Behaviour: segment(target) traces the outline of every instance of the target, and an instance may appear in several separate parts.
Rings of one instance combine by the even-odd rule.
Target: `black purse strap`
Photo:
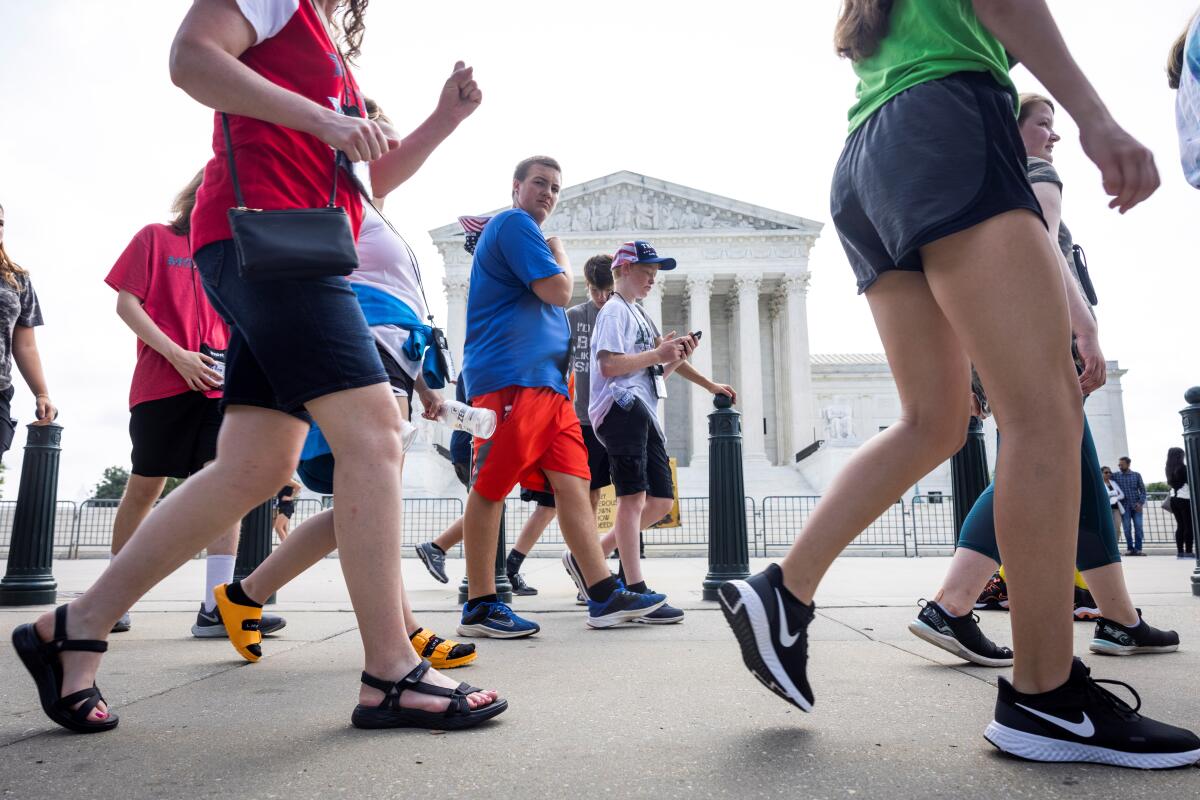
[[[232,143],[228,116],[225,112],[221,112],[223,132],[227,153],[230,175],[238,209],[246,209],[246,204],[243,196],[238,177]],[[335,207],[338,182],[339,162],[340,151],[334,150],[333,157],[333,175],[331,192],[326,207],[331,208]]]

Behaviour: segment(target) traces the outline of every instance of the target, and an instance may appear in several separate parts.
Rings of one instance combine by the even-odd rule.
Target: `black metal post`
[[[731,408],[732,402],[728,396],[719,394],[714,397],[715,412],[710,413],[708,572],[703,582],[702,596],[704,600],[718,600],[718,588],[725,581],[749,577],[749,561],[742,454],[741,414]]]
[[[251,510],[242,520],[234,571],[234,580],[241,580],[247,577],[270,555],[272,548],[274,499],[267,501]],[[266,600],[266,604],[274,604],[277,597],[273,594]]]
[[[969,423],[966,444],[951,458],[952,494],[956,537],[956,541],[966,518],[973,506],[990,482],[985,443],[983,422],[979,417],[971,416]]]
[[[57,596],[57,585],[52,572],[53,543],[61,446],[62,426],[53,423],[43,426],[27,425],[27,436],[5,577],[0,581],[0,606],[13,606],[53,604]]]
[[[1191,578],[1192,593],[1200,597],[1200,386],[1195,386],[1185,392],[1184,399],[1189,405],[1180,412],[1183,420],[1183,432],[1185,454],[1188,470],[1188,484],[1190,496],[1194,550],[1197,556],[1197,563]]]
[[[513,587],[507,576],[506,566],[507,556],[505,515],[506,504],[504,504],[500,519],[495,566],[495,580],[496,592],[500,601],[506,603],[511,603],[513,599],[512,591]],[[458,601],[460,605],[467,603],[469,588],[467,577],[465,573],[459,588]]]

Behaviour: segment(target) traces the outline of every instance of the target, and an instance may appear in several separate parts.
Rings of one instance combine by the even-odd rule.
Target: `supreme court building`
[[[743,422],[746,494],[761,498],[768,494],[820,495],[838,469],[861,443],[897,420],[900,402],[885,359],[881,354],[811,354],[808,334],[809,254],[822,229],[822,223],[630,172],[623,171],[563,189],[557,209],[542,230],[563,240],[576,274],[575,304],[586,299],[582,275],[583,262],[596,253],[613,253],[624,240],[645,239],[680,263],[680,269],[661,274],[644,306],[663,331],[704,331],[704,338],[691,360],[701,372],[736,388]],[[711,394],[676,376],[668,380],[669,397],[664,402],[668,454],[678,459],[681,495],[702,496],[707,493],[708,414],[713,410]],[[449,337],[457,364],[461,363],[471,256],[463,249],[463,231],[456,221],[429,232],[444,261]],[[1110,362],[1108,385],[1088,401],[1087,408],[1102,462],[1112,462],[1127,450],[1119,368]],[[434,458],[429,442],[449,439],[444,429],[426,424],[425,443],[412,454],[422,462],[417,485],[408,485],[410,494],[443,495],[460,491],[444,459]],[[921,480],[920,491],[950,491],[948,464]]]

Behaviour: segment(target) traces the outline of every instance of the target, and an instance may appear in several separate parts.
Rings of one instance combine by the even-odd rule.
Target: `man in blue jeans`
[[[1127,455],[1118,460],[1119,470],[1112,475],[1112,480],[1124,494],[1123,528],[1127,546],[1126,556],[1143,556],[1143,508],[1147,498],[1146,490],[1141,474],[1130,469],[1131,461]]]

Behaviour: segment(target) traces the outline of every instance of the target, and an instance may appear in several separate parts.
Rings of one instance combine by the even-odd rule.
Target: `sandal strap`
[[[420,686],[429,686],[434,689],[440,688],[421,683],[420,680],[431,667],[431,662],[423,658],[421,663],[399,681],[388,681],[378,678],[363,671],[360,679],[363,684],[376,689],[385,693],[385,697],[378,707],[393,710],[399,710],[399,696],[408,689]]]
[[[54,635],[52,640],[41,645],[50,653],[56,653],[64,651],[78,651],[104,653],[108,648],[107,642],[102,640],[75,640],[67,638],[67,603],[55,608],[55,622]]]
[[[483,691],[483,690],[465,683],[460,683],[457,689],[458,692],[464,695]]]
[[[98,688],[94,686],[89,688],[75,692],[59,699],[55,702],[62,710],[80,721],[86,721],[91,712],[104,700]],[[80,704],[76,709],[71,707]]]

